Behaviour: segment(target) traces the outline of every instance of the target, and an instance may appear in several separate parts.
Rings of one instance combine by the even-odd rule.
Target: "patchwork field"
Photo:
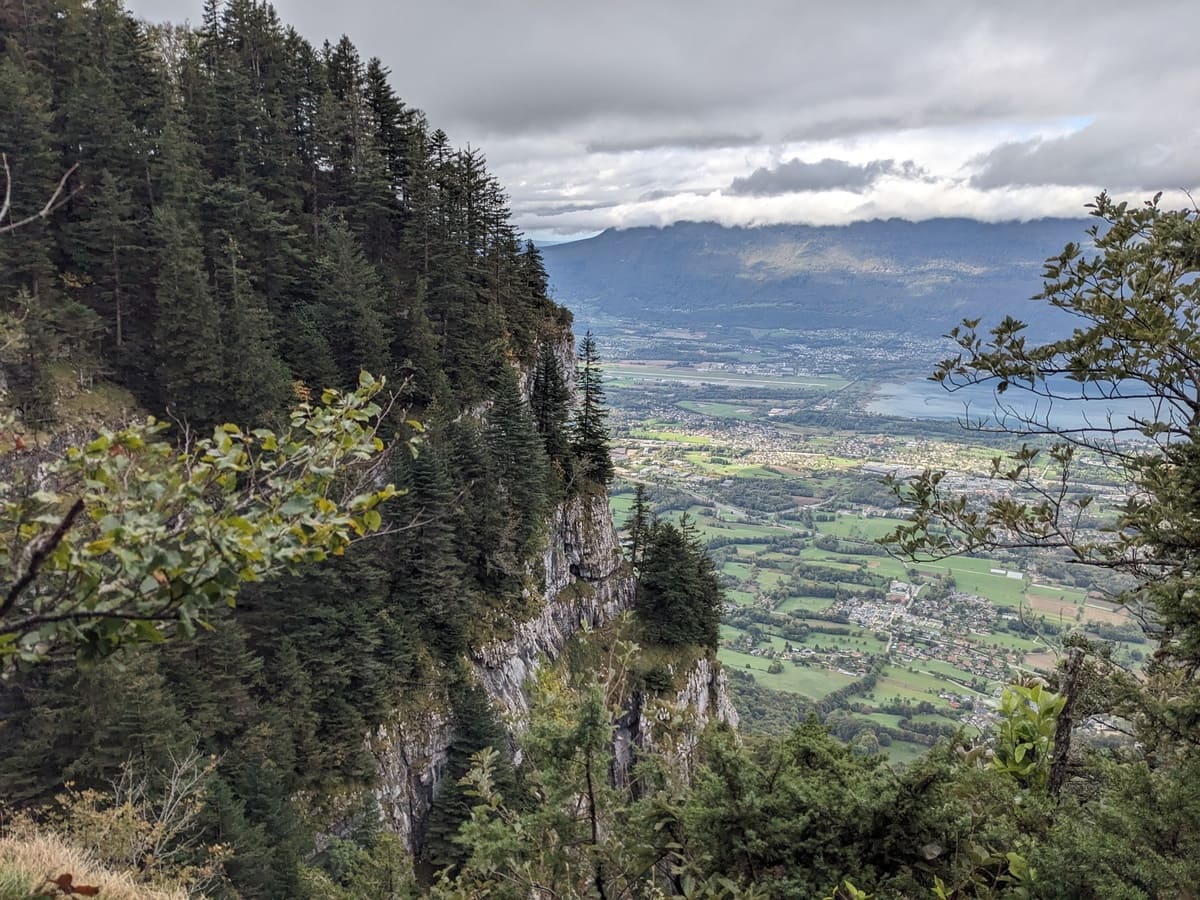
[[[879,542],[906,519],[888,512],[896,505],[879,472],[937,464],[962,472],[983,472],[995,450],[948,439],[838,431],[794,424],[796,412],[871,393],[843,378],[749,374],[658,362],[608,365],[607,382],[624,419],[617,441],[618,480],[611,503],[619,524],[628,514],[634,481],[648,485],[656,514],[673,519],[686,512],[715,561],[729,601],[721,636],[720,660],[759,687],[794,695],[842,717],[839,728],[849,736],[857,727],[881,732],[885,751],[900,760],[920,751],[941,729],[987,729],[1000,688],[1022,672],[1052,669],[1058,659],[1053,651],[1067,631],[1086,629],[1091,640],[1115,630],[1114,653],[1134,665],[1144,650],[1123,640],[1132,625],[1128,611],[1090,595],[1091,586],[1047,575],[1038,556],[958,557],[928,562],[894,558]]]

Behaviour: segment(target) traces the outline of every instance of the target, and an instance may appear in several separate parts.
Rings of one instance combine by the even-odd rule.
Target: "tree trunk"
[[[1051,796],[1058,796],[1066,779],[1072,732],[1075,724],[1075,708],[1079,685],[1079,676],[1084,656],[1083,650],[1078,647],[1070,648],[1063,672],[1060,690],[1066,701],[1058,718],[1054,741],[1051,766],[1048,783],[1048,791]]]

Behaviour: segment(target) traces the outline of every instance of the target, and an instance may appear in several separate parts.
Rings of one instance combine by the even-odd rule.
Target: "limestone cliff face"
[[[690,772],[700,735],[711,721],[722,722],[736,729],[740,719],[731,699],[726,673],[702,655],[688,665],[681,688],[665,695],[650,696],[643,692],[636,692],[629,698],[624,715],[618,720],[614,738],[613,778],[620,784],[626,783],[639,751],[652,750],[668,754],[686,777]]]
[[[525,685],[544,659],[555,660],[580,626],[600,627],[633,604],[634,582],[621,559],[606,497],[600,493],[571,499],[557,509],[550,527],[551,538],[543,558],[546,601],[539,615],[517,626],[511,638],[494,642],[476,650],[471,661],[477,678],[518,730],[526,723],[529,709]]]
[[[519,731],[528,720],[529,704],[525,685],[544,660],[555,660],[581,626],[600,627],[633,604],[634,581],[622,562],[607,500],[603,493],[572,497],[556,510],[550,522],[548,542],[541,561],[544,602],[538,615],[516,626],[511,637],[481,646],[468,659],[477,678],[514,729]],[[378,762],[379,782],[376,792],[385,823],[413,850],[418,850],[425,820],[442,777],[452,734],[447,702],[433,693],[404,699],[392,720],[367,740]]]
[[[400,837],[410,851],[417,852],[431,803],[445,771],[452,734],[452,725],[446,698],[423,690],[419,696],[407,698],[388,724],[380,727],[366,742],[376,757],[379,777],[376,796],[384,824]]]
[[[529,723],[529,681],[544,663],[557,659],[581,627],[600,628],[633,605],[635,585],[629,569],[622,560],[607,498],[602,492],[573,496],[558,507],[549,521],[547,544],[540,560],[530,561],[530,583],[543,585],[538,614],[514,627],[510,635],[474,649],[467,662],[515,735]],[[393,718],[366,741],[377,760],[379,779],[376,794],[385,824],[414,852],[419,851],[429,811],[444,775],[453,731],[448,699],[429,688],[401,700]],[[630,697],[629,711],[617,726],[617,752],[626,761],[615,775],[623,779],[636,748],[666,749],[688,767],[699,733],[712,718],[736,725],[737,715],[730,700],[724,675],[703,657],[694,663],[673,702],[654,701],[649,708],[639,693]],[[549,343],[564,372],[574,372],[574,357],[570,332],[565,330]],[[531,378],[528,369],[520,372],[522,389],[528,399]],[[483,416],[484,407],[466,414]]]

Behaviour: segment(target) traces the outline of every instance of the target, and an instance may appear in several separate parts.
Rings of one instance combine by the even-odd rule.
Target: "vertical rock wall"
[[[477,648],[468,660],[476,676],[508,722],[519,731],[528,720],[529,704],[525,686],[544,659],[555,660],[581,626],[600,627],[631,606],[635,584],[621,558],[606,496],[598,493],[572,497],[558,508],[551,519],[549,539],[541,563],[544,569],[545,600],[538,615],[516,626],[512,637]],[[377,760],[379,777],[376,793],[385,824],[413,850],[417,850],[426,817],[444,773],[452,731],[447,700],[427,691],[402,700],[392,720],[367,739]]]
[[[607,497],[601,492],[572,497],[559,506],[551,518],[546,548],[540,563],[544,596],[538,615],[515,626],[512,636],[475,649],[468,660],[474,674],[516,733],[525,728],[529,714],[528,682],[545,660],[556,660],[580,627],[599,628],[633,605],[634,579],[622,559]],[[418,851],[427,816],[444,774],[453,730],[448,699],[427,688],[401,700],[392,719],[366,740],[377,760],[379,777],[376,793],[385,824],[414,852]],[[616,776],[621,779],[637,748],[658,747],[676,755],[686,768],[701,730],[713,718],[736,726],[738,716],[730,700],[724,675],[703,658],[695,662],[673,704],[656,703],[648,714],[640,693],[631,698],[631,711],[619,722],[616,736],[618,760]],[[575,366],[570,333],[564,331],[552,345],[569,380]],[[665,746],[662,731],[654,725],[681,713],[689,724]],[[527,398],[530,386],[529,371],[523,371],[521,384]]]

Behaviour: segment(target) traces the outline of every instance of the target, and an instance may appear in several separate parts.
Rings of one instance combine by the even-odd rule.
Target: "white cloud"
[[[381,4],[364,0],[279,0],[281,17],[316,42],[346,31],[366,56],[377,55],[392,69],[395,89],[459,143],[482,147],[511,194],[518,223],[533,232],[594,229],[619,224],[657,224],[685,217],[734,223],[848,221],[862,217],[962,215],[986,219],[1081,214],[1081,204],[1105,186],[1139,195],[1200,184],[1200,135],[1188,119],[1200,103],[1200,60],[1193,48],[1200,25],[1200,4],[1174,0],[975,3],[927,0],[884,5],[872,0],[844,0],[826,5],[780,0],[674,0],[567,3],[555,0]],[[721,190],[761,169],[773,170],[795,158],[809,164],[832,159],[851,169],[879,160],[912,161],[926,178],[881,177],[851,184],[859,189],[738,198]],[[200,0],[129,0],[134,10],[151,18],[200,18]]]

